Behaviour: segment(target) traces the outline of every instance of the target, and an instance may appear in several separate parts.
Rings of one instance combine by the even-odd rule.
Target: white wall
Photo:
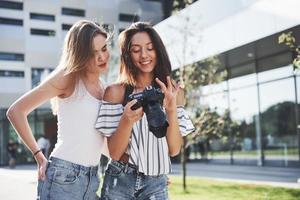
[[[0,17],[3,17],[23,20],[23,26],[4,25],[0,25],[0,52],[24,53],[25,57],[24,62],[8,61],[0,60],[0,70],[16,70],[25,72],[25,77],[0,77],[0,108],[6,108],[18,97],[22,94],[31,89],[31,68],[55,68],[59,62],[63,41],[67,31],[62,30],[62,24],[72,24],[81,19],[88,19],[107,24],[111,24],[115,25],[115,47],[118,48],[116,42],[119,28],[126,28],[131,22],[119,22],[119,13],[124,13],[131,14],[136,13],[140,16],[142,20],[147,20],[151,18],[156,22],[160,21],[162,16],[161,4],[157,2],[146,2],[139,0],[84,0],[51,0],[51,2],[44,0],[22,0],[15,0],[23,3],[23,10],[3,9],[0,8]],[[118,58],[119,52],[117,48],[112,51],[113,58],[110,64],[109,76],[105,77],[109,82],[114,81],[119,70]],[[70,16],[61,14],[61,7],[80,9],[84,9],[86,16],[82,17]],[[56,32],[54,37],[33,35],[30,34],[30,28],[53,30]],[[55,21],[35,20],[30,18],[30,12],[53,15],[55,15]]]

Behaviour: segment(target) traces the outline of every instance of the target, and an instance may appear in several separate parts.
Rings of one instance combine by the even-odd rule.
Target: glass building
[[[213,136],[203,135],[193,140],[189,150],[189,160],[200,159],[214,163],[221,163],[266,166],[299,167],[300,161],[299,102],[300,70],[294,70],[292,62],[296,55],[285,45],[277,43],[280,34],[292,31],[296,44],[300,44],[300,14],[296,12],[295,7],[300,6],[300,2],[293,0],[284,1],[256,0],[229,0],[225,2],[203,0],[193,4],[179,13],[158,24],[156,28],[166,45],[174,69],[194,63],[203,62],[211,56],[215,56],[221,64],[218,70],[227,72],[227,76],[222,82],[202,86],[189,92],[191,116],[197,109],[210,111],[215,116],[224,116],[226,127]]]
[[[218,55],[222,67],[224,67],[228,75],[227,80],[217,84],[203,86],[198,89],[197,98],[193,102],[192,107],[208,108],[212,111],[216,111],[220,116],[224,115],[225,111],[229,111],[230,115],[230,120],[235,124],[235,128],[231,128],[230,133],[227,137],[215,138],[210,138],[200,137],[192,147],[191,159],[201,158],[201,151],[208,151],[205,159],[215,162],[234,163],[256,165],[285,166],[299,166],[299,129],[297,129],[299,122],[299,98],[300,84],[299,80],[300,76],[299,70],[294,70],[292,63],[293,55],[291,51],[285,46],[277,43],[280,32],[272,35],[228,51]],[[282,32],[287,32],[292,31],[296,41],[300,41],[300,25]],[[203,147],[205,139],[209,139],[209,149],[207,146]]]

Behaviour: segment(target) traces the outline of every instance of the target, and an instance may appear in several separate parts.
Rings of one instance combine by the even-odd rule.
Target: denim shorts
[[[145,175],[142,173],[138,172],[136,167],[130,164],[126,164],[120,161],[111,161],[108,165],[105,174],[101,191],[101,200],[156,200],[168,200],[167,181],[167,176],[163,174],[164,175],[152,176]]]
[[[87,167],[63,160],[57,158],[51,157],[48,163],[46,171],[46,178],[44,181],[38,180],[38,194],[37,200],[68,200],[70,199],[75,200],[94,200],[99,198],[96,194],[99,187],[100,180],[98,174],[98,166],[92,167]]]

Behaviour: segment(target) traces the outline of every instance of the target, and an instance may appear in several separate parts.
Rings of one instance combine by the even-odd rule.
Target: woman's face
[[[130,52],[132,60],[134,64],[139,70],[139,71],[143,73],[147,73],[152,72],[156,65],[157,60],[156,59],[156,52],[153,46],[151,39],[148,34],[149,33],[144,32],[140,32],[138,33],[137,33],[132,37],[131,44]]]
[[[93,40],[93,54],[87,64],[87,70],[90,72],[96,72],[101,73],[106,71],[108,67],[108,61],[110,56],[107,45],[106,37],[100,34],[99,34],[95,36]]]

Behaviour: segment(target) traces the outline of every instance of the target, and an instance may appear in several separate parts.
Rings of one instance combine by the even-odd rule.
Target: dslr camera
[[[143,107],[143,109],[146,115],[148,123],[149,129],[157,138],[161,138],[165,136],[166,135],[167,127],[169,126],[168,122],[166,118],[166,115],[162,108],[162,104],[164,97],[164,95],[160,89],[151,86],[147,86],[142,92],[131,94],[127,97],[129,101],[136,99],[137,103],[132,106],[131,109],[134,110],[138,109],[139,107]]]

